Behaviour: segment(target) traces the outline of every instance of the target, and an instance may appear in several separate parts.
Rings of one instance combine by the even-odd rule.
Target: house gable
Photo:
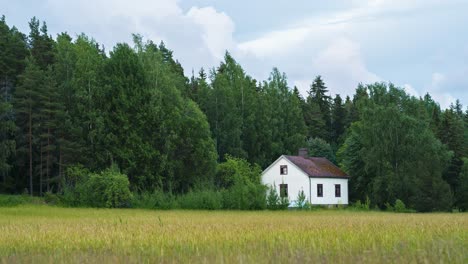
[[[288,159],[287,158],[285,155],[281,155],[278,159],[274,161],[271,165],[264,170],[263,169],[262,175],[263,175],[268,171],[274,167],[278,164],[278,162],[284,161],[286,163],[290,166],[294,167],[298,170],[306,177],[308,177],[308,174],[305,172],[303,170]]]

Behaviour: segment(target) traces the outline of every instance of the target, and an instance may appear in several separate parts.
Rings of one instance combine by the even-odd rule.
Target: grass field
[[[0,208],[0,263],[25,262],[43,263],[58,262],[91,262],[114,263],[154,262],[267,263],[275,262],[286,263],[307,262],[354,263],[358,262],[371,263],[468,263],[468,215],[459,213],[449,214],[402,214],[371,212],[333,211],[317,211],[307,212],[291,211],[271,212],[267,211],[253,212],[223,211],[158,211],[127,209],[84,209],[51,207],[43,205],[21,205],[14,207]]]

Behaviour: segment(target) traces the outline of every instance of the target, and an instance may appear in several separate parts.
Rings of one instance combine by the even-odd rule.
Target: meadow
[[[468,263],[468,215],[460,213],[403,214],[379,212],[355,212],[347,210],[295,211],[197,211],[181,210],[165,211],[130,209],[107,209],[63,208],[44,205],[18,205],[0,208],[0,263],[49,263],[54,262],[81,263],[85,262],[120,263],[190,262],[229,263],[292,263],[300,262],[315,263]]]

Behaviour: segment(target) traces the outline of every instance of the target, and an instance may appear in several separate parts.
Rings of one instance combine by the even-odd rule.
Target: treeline
[[[351,175],[350,188],[351,201],[370,199],[374,205],[384,208],[399,199],[412,208],[422,211],[445,210],[452,208],[468,209],[468,163],[462,159],[468,156],[468,110],[464,112],[458,100],[450,109],[443,110],[428,94],[421,98],[411,97],[399,88],[381,83],[359,86],[353,97],[330,96],[323,79],[319,75],[313,82],[306,98],[302,97],[297,88],[288,87],[286,75],[275,68],[267,81],[258,81],[249,76],[228,52],[219,66],[208,71],[203,69],[187,78],[182,67],[164,43],[156,44],[134,35],[134,45],[118,44],[108,53],[94,40],[83,34],[73,38],[65,32],[53,39],[48,33],[46,24],[34,18],[30,21],[30,33],[26,35],[9,26],[3,16],[0,22],[0,172],[1,178],[0,191],[7,193],[28,193],[42,196],[45,192],[64,193],[75,185],[69,172],[79,164],[91,172],[106,172],[110,167],[115,168],[128,177],[130,189],[137,196],[155,192],[178,195],[207,190],[233,190],[242,185],[260,186],[259,177],[241,181],[234,170],[223,170],[229,155],[242,164],[242,159],[264,168],[282,154],[295,154],[300,147],[309,147],[311,155],[323,156],[340,165]],[[259,193],[260,187],[238,192],[240,196],[246,193]]]

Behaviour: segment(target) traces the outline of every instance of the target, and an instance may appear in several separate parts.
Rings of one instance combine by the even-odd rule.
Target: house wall
[[[321,205],[339,204],[348,205],[348,179],[332,178],[310,178],[311,182],[312,190],[312,199],[311,203]],[[317,197],[317,184],[323,184],[323,197]],[[335,197],[335,184],[341,184],[341,197]]]
[[[299,191],[303,190],[307,200],[316,205],[348,204],[348,179],[332,178],[310,178],[306,174],[287,159],[283,157],[276,161],[273,165],[265,170],[262,175],[262,183],[268,186],[273,186],[280,195],[280,189],[279,185],[283,183],[288,184],[288,197],[292,207],[293,205],[294,207]],[[288,175],[280,175],[280,165],[288,165]],[[323,184],[323,197],[317,197],[317,184]],[[341,197],[335,197],[335,184],[341,184]],[[309,194],[309,183],[311,187],[311,197]]]

